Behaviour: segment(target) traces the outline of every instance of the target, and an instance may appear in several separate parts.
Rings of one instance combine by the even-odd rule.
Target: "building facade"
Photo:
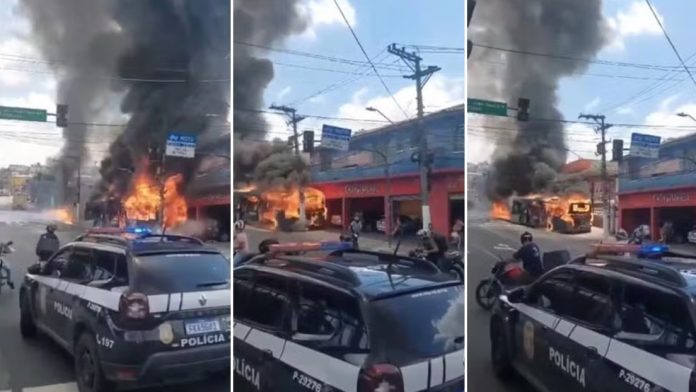
[[[666,222],[672,222],[676,241],[684,241],[688,232],[696,226],[696,134],[670,140],[665,142],[660,146],[658,159],[627,157],[622,164],[619,183],[619,225],[629,232],[639,225],[650,224],[653,239],[659,239],[659,229]]]
[[[319,148],[312,155],[311,186],[324,192],[328,211],[328,221],[335,226],[345,227],[353,215],[361,214],[368,230],[390,232],[397,216],[415,227],[422,224],[422,208],[419,164],[413,159],[418,150],[419,127],[415,119],[372,130],[355,133],[351,139],[348,151],[341,151]],[[424,116],[421,125],[426,136],[432,162],[429,177],[429,200],[431,219],[434,230],[447,235],[456,218],[463,219],[465,211],[464,144],[464,106],[457,106]]]

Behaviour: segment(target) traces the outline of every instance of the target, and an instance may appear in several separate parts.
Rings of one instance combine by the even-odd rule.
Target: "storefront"
[[[345,228],[352,217],[357,214],[361,216],[368,231],[391,231],[396,217],[401,217],[402,221],[407,221],[411,230],[422,227],[422,206],[420,192],[420,180],[418,174],[394,176],[388,181],[383,177],[350,181],[315,183],[310,185],[324,192],[326,199],[328,221],[334,226]],[[431,176],[430,203],[431,220],[435,231],[448,235],[456,218],[464,219],[464,173],[459,170],[434,171]]]
[[[686,235],[696,224],[696,188],[677,188],[645,192],[623,193],[619,195],[619,226],[629,233],[641,224],[649,224],[651,229],[652,237],[655,240],[659,239],[659,229],[666,222],[672,222],[677,241],[686,240]]]

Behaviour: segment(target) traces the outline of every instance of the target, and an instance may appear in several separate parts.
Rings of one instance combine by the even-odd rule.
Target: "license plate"
[[[186,335],[196,335],[209,333],[213,332],[217,332],[221,330],[220,324],[218,320],[198,320],[198,321],[187,323],[185,325]]]

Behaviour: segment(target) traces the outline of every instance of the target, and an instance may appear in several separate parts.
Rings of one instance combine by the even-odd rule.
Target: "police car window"
[[[233,295],[234,293],[233,302],[234,318],[241,320],[250,319],[253,317],[252,310],[253,305],[251,302],[253,298],[253,278],[252,271],[248,270],[239,270],[234,272]]]
[[[106,281],[111,279],[114,275],[116,271],[116,266],[117,254],[112,252],[108,252],[99,250],[94,250],[94,268],[93,281]]]
[[[560,315],[564,315],[568,309],[573,295],[573,275],[572,271],[566,270],[562,270],[551,274],[542,281],[532,286],[527,301],[529,304]]]
[[[317,286],[308,284],[301,284],[296,306],[296,325],[295,330],[300,344],[311,346],[329,355],[345,359],[345,356],[354,353],[364,352],[369,349],[366,329],[361,316],[357,300],[349,296]],[[327,337],[322,340],[303,342],[301,337],[304,335],[319,335]]]
[[[69,257],[67,262],[64,266],[61,273],[61,278],[83,283],[91,280],[92,276],[92,258],[93,258],[91,249],[82,247],[74,247]]]
[[[242,318],[254,324],[274,330],[285,330],[289,328],[290,308],[290,299],[288,288],[287,281],[281,278],[271,275],[259,273],[254,283],[249,303],[255,306],[247,306],[246,314]]]
[[[680,353],[693,355],[696,344],[693,324],[686,302],[678,296],[639,285],[624,285],[620,309],[618,316],[619,331],[614,337],[668,359],[673,359]]]
[[[611,298],[611,281],[605,277],[589,273],[578,273],[574,280],[575,288],[573,295],[570,298],[570,302],[568,308],[564,310],[564,315],[592,326],[604,328],[610,328],[614,323],[614,308]]]

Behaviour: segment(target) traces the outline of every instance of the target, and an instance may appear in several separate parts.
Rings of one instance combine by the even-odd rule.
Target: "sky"
[[[631,64],[617,65],[592,64],[584,73],[563,79],[558,94],[560,109],[566,120],[577,120],[579,113],[605,114],[607,123],[617,124],[606,132],[609,139],[621,138],[628,147],[631,132],[653,134],[666,139],[685,135],[696,130],[680,128],[686,126],[696,126],[693,119],[675,116],[679,112],[686,112],[696,117],[696,82],[692,81],[684,70],[680,68],[671,72],[664,69],[645,69],[634,64],[646,64],[666,66],[681,66],[677,58],[644,0],[605,0],[602,5],[604,18],[609,30],[608,42],[595,59]],[[652,4],[679,53],[689,66],[696,66],[696,43],[693,39],[693,16],[696,11],[696,3],[674,0],[651,0]],[[582,124],[569,124],[565,129],[567,145],[572,152],[567,155],[569,161],[579,157],[595,159],[594,150],[599,138],[590,126]],[[489,160],[494,148],[494,136],[477,132],[467,134],[468,152],[468,161],[479,162]],[[475,91],[471,90],[470,98],[496,98],[486,96],[486,91]],[[484,120],[479,116],[469,116],[469,125],[479,124]],[[546,53],[543,47],[525,47],[525,51]],[[476,60],[476,48],[468,62],[470,68]],[[514,104],[518,97],[510,97],[509,102]],[[504,64],[491,64],[490,67],[504,67]],[[618,124],[634,124],[637,126],[619,126]],[[485,44],[496,46],[496,42],[486,42]],[[533,102],[529,113],[533,117]],[[572,53],[557,53],[561,55],[572,55]],[[476,17],[474,12],[472,26]]]
[[[387,46],[393,43],[404,45],[421,45],[456,48],[464,48],[464,0],[440,0],[434,3],[414,0],[340,0],[339,4],[368,55],[378,64],[388,64],[387,68],[379,66],[378,70],[390,92],[386,90],[368,66],[348,65],[282,53],[272,52],[269,57],[275,64],[275,77],[265,93],[266,104],[295,106],[300,114],[334,117],[351,120],[320,119],[310,117],[300,123],[298,130],[314,130],[318,137],[322,124],[327,124],[346,127],[356,131],[383,126],[386,121],[379,113],[366,111],[366,106],[378,109],[394,122],[417,116],[415,81],[401,77],[412,73],[399,58],[386,52]],[[333,0],[307,0],[301,4],[311,21],[310,26],[304,33],[290,37],[283,45],[287,49],[365,62],[365,58],[338,10]],[[424,66],[435,65],[443,69],[434,75],[423,90],[425,112],[433,112],[464,102],[465,92],[464,69],[465,56],[463,52],[453,53],[421,53]],[[271,128],[270,137],[286,137],[290,134],[282,116],[270,114],[266,116]],[[306,67],[328,69],[323,71],[306,69]],[[407,46],[406,51],[415,50]],[[354,73],[368,73],[363,76]]]

